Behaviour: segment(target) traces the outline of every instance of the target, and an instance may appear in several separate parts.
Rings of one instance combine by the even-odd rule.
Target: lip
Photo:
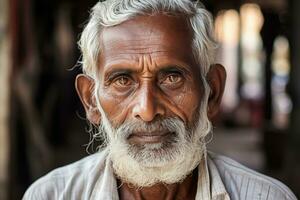
[[[166,138],[173,133],[169,132],[153,132],[151,133],[147,132],[144,132],[140,133],[135,133],[131,135],[130,135],[128,139],[129,143],[134,144],[146,144],[159,143],[166,139]]]

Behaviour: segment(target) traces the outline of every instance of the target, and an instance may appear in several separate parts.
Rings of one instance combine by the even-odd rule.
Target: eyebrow
[[[137,73],[139,70],[126,67],[118,66],[120,67],[116,66],[115,67],[111,67],[113,68],[108,70],[107,71],[105,74],[104,80],[110,80],[118,76],[119,75],[125,74],[130,75],[134,73]],[[166,65],[159,66],[157,67],[158,69],[154,71],[157,73],[175,72],[176,72],[180,71],[181,73],[188,74],[190,71],[187,66],[184,66],[176,64],[168,64]]]
[[[162,72],[177,72],[179,71],[183,73],[187,73],[190,71],[185,68],[187,67],[184,67],[176,65],[168,65],[163,67],[162,67],[157,71]]]
[[[115,69],[110,70],[106,73],[105,74],[105,80],[110,80],[118,76],[119,75],[126,74],[130,75],[130,74],[134,73],[135,70],[130,69],[126,68],[113,68]]]

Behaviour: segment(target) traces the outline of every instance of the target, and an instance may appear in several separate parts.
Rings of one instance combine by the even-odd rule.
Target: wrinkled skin
[[[160,15],[140,16],[113,27],[105,28],[102,37],[102,48],[99,57],[99,77],[101,81],[100,95],[99,99],[103,109],[113,126],[118,126],[128,120],[137,119],[146,122],[151,122],[160,117],[176,117],[180,119],[186,124],[191,124],[195,119],[195,115],[200,106],[203,96],[203,84],[200,77],[200,70],[193,57],[191,44],[193,33],[185,18]],[[160,183],[150,187],[144,188],[138,190],[124,183],[119,189],[120,199],[194,199],[196,194],[197,180],[196,169],[193,174],[187,177],[183,182],[169,185]],[[225,69],[220,65],[213,65],[207,75],[207,79],[211,89],[208,105],[208,115],[210,119],[217,113],[225,84]],[[95,124],[99,124],[101,117],[99,113],[95,108],[95,101],[92,96],[92,88],[94,81],[85,75],[79,75],[76,80],[76,88],[84,106],[89,120]],[[165,139],[168,133],[136,133],[127,139],[130,144],[140,145],[159,142]]]

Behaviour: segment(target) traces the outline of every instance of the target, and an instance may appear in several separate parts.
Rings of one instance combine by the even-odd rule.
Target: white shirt
[[[109,159],[107,159],[107,150],[103,150],[74,163],[54,170],[31,185],[24,195],[23,200],[97,200],[119,200],[116,180]],[[211,153],[208,153],[201,162],[198,167],[199,173],[197,187],[196,200],[287,200],[296,200],[295,195],[284,185],[280,182],[272,178],[265,176],[247,168],[236,162],[231,159]]]

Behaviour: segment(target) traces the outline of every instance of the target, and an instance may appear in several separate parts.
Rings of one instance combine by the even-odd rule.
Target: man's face
[[[158,119],[167,118],[178,118],[187,125],[191,125],[195,123],[196,118],[203,94],[199,66],[196,65],[192,52],[192,35],[186,19],[177,17],[171,17],[160,15],[150,17],[141,16],[117,26],[104,29],[103,34],[99,62],[100,74],[100,83],[99,100],[104,112],[114,127],[118,127],[125,122],[133,120],[138,120],[147,123],[151,123]],[[131,135],[128,139],[129,144],[140,144],[155,143],[167,140],[172,133],[164,132],[146,133],[148,132],[139,132]]]
[[[194,59],[192,52],[192,35],[185,19],[160,15],[150,17],[138,17],[117,26],[105,29],[102,35],[102,51],[99,58],[99,64],[100,80],[97,84],[98,92],[97,96],[102,114],[102,124],[109,139],[110,156],[115,172],[123,181],[132,183],[138,186],[148,186],[160,182],[173,183],[181,180],[194,169],[201,159],[203,148],[202,139],[209,129],[207,117],[203,118],[204,114],[202,106],[202,117],[200,121],[200,110],[203,93],[200,71]],[[195,135],[196,129],[201,131]]]
[[[208,101],[208,89],[204,87],[205,80],[201,79],[200,67],[196,62],[193,55],[192,42],[193,35],[186,18],[161,15],[140,16],[116,26],[105,28],[102,33],[101,42],[101,49],[98,66],[99,70],[98,79],[94,81],[82,75],[77,78],[77,90],[85,107],[88,119],[96,124],[99,122],[104,135],[108,138],[107,143],[110,158],[114,171],[121,180],[139,186],[149,186],[158,182],[173,183],[183,180],[199,163],[205,150],[204,137],[209,133],[211,128],[207,113],[208,105],[212,116],[216,112],[224,89],[225,73],[221,66],[212,67],[207,77],[210,85],[210,96]],[[92,108],[95,103],[102,116]],[[95,96],[92,95],[91,88],[95,88]]]

